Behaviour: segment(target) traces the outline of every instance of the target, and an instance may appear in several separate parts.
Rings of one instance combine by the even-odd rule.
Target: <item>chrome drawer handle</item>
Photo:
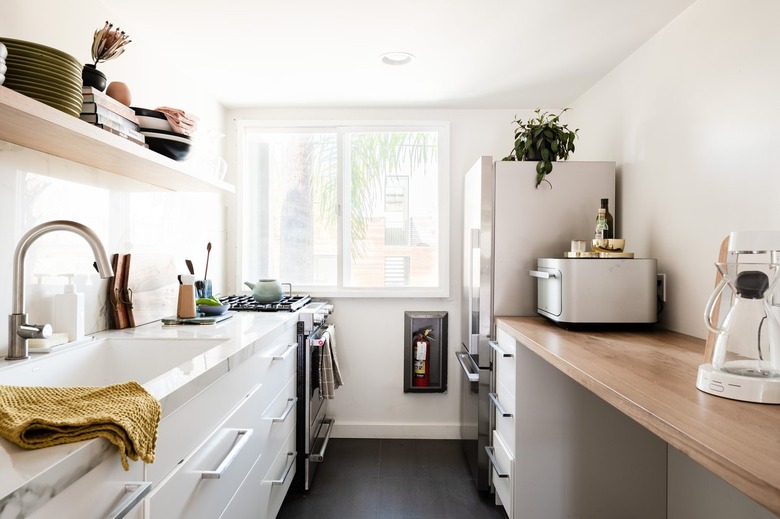
[[[514,353],[509,353],[502,349],[497,341],[489,341],[489,346],[494,350],[495,350],[497,354],[502,355],[500,356],[505,357],[509,358],[514,357]]]
[[[477,371],[476,373],[468,369],[465,362],[464,357],[470,357],[470,354],[466,353],[456,353],[458,360],[461,365],[464,372],[468,378],[469,382],[479,382],[479,374]]]
[[[488,395],[491,401],[495,407],[497,412],[498,412],[504,417],[511,417],[514,415],[511,413],[506,411],[503,407],[499,402],[498,397],[496,393],[489,393]]]
[[[293,397],[288,399],[288,404],[283,413],[282,416],[273,418],[272,419],[273,422],[281,422],[285,421],[288,416],[294,408],[298,399],[297,397]]]
[[[321,452],[310,454],[308,458],[310,462],[323,462],[328,443],[332,433],[333,427],[335,423],[335,419],[330,418],[326,418],[321,421],[320,430],[323,425],[327,425],[328,429],[323,441],[320,451]],[[316,436],[319,436],[319,430],[318,430]]]
[[[274,360],[285,360],[291,353],[291,352],[296,350],[298,345],[296,344],[298,343],[290,343],[292,344],[288,344],[287,348],[284,353],[280,355],[276,355],[271,358]]]
[[[247,443],[253,432],[253,429],[239,429],[237,431],[239,439],[233,446],[230,451],[215,471],[201,471],[201,479],[219,479],[230,466]]]
[[[497,461],[495,457],[495,451],[494,447],[486,446],[485,449],[487,453],[490,463],[495,471],[497,476],[500,478],[508,478],[510,474],[500,472]]]
[[[150,491],[152,486],[152,482],[127,482],[124,486],[124,494],[119,503],[106,516],[107,519],[120,519],[126,516]]]
[[[284,470],[281,479],[273,480],[267,481],[273,485],[282,485],[286,480],[295,462],[297,452],[287,452],[288,460]]]

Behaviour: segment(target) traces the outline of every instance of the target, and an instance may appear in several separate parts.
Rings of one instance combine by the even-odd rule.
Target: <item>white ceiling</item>
[[[191,71],[200,85],[226,107],[350,107],[505,108],[561,107],[569,104],[696,0],[398,0],[381,2],[374,0],[137,0],[103,0],[122,19],[120,24],[134,39],[163,50],[162,55]],[[407,51],[417,58],[407,66],[382,65],[379,55],[392,51]]]

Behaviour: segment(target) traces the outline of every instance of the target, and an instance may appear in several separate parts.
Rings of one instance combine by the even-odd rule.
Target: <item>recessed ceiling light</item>
[[[411,53],[403,52],[389,52],[381,55],[381,59],[384,64],[396,66],[401,65],[405,65],[413,61],[414,57]]]

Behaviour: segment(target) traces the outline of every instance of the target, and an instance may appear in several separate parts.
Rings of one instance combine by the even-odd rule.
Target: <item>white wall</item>
[[[778,53],[780,38],[776,23],[780,16],[780,3],[774,0],[755,0],[745,3],[728,0],[700,0],[571,105],[570,123],[580,129],[576,160],[615,160],[618,165],[617,213],[620,235],[627,239],[627,249],[641,256],[659,258],[659,271],[667,273],[668,301],[662,317],[663,327],[704,338],[703,308],[714,285],[716,259],[721,241],[732,230],[780,229],[780,167],[776,153],[780,146],[780,109]]]
[[[572,104],[570,124],[581,128],[576,160],[615,160],[618,166],[617,213],[619,235],[627,239],[627,248],[641,256],[659,258],[659,270],[667,273],[668,301],[662,319],[663,327],[704,338],[703,309],[713,287],[717,255],[721,241],[731,230],[780,230],[780,167],[777,156],[780,140],[777,122],[780,118],[780,69],[778,65],[780,4],[775,0],[700,0]],[[668,515],[669,519],[766,518],[775,516],[674,449],[669,449]]]
[[[181,273],[185,272],[184,258],[192,259],[200,269],[205,268],[206,242],[214,243],[209,272],[217,290],[224,287],[225,240],[226,230],[222,195],[167,192],[129,181],[108,173],[0,141],[0,242],[5,244],[0,253],[0,314],[11,314],[12,268],[15,245],[24,233],[37,224],[54,219],[69,219],[81,222],[95,230],[109,253],[159,253],[175,257]],[[223,117],[220,105],[200,94],[188,77],[173,68],[174,58],[149,49],[118,16],[96,0],[82,0],[76,5],[66,2],[9,0],[3,3],[0,19],[0,35],[54,47],[70,54],[83,63],[89,61],[93,33],[108,19],[128,30],[134,40],[121,57],[99,66],[111,80],[125,81],[133,91],[134,105],[153,108],[163,105],[182,108],[198,116],[209,135],[222,131]],[[27,309],[32,322],[51,322],[53,315],[53,294],[61,292],[66,279],[62,274],[75,273],[76,288],[85,294],[87,333],[105,330],[107,285],[92,269],[93,256],[85,241],[72,233],[57,232],[45,235],[30,247],[26,263]],[[7,351],[7,319],[0,319],[0,357]],[[199,152],[193,151],[190,164],[194,166]],[[197,151],[207,149],[205,142]]]
[[[345,382],[329,405],[337,421],[334,435],[345,437],[382,437],[459,438],[461,370],[453,354],[460,341],[459,289],[461,276],[462,179],[465,173],[481,155],[493,155],[497,161],[510,152],[513,134],[512,122],[516,114],[525,117],[528,111],[497,110],[246,110],[228,111],[228,145],[235,146],[235,125],[231,123],[237,119],[282,120],[425,120],[450,121],[450,297],[446,299],[334,299],[335,311],[332,319],[337,326],[339,360]],[[447,311],[449,320],[448,389],[447,394],[404,394],[403,389],[404,311]]]

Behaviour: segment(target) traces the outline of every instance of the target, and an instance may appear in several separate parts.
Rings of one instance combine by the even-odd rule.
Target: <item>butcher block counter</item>
[[[566,330],[541,317],[500,317],[496,324],[528,349],[609,404],[651,432],[775,514],[780,516],[780,406],[740,402],[703,393],[695,387],[698,366],[703,360],[704,341],[678,333],[661,330],[647,331],[586,331]]]

